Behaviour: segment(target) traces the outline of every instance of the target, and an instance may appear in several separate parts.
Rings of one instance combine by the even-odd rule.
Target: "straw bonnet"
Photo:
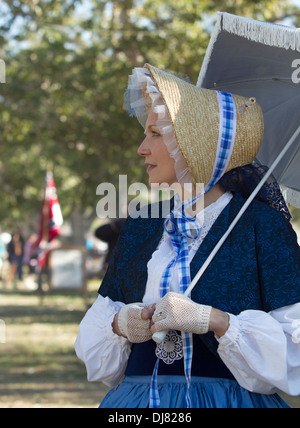
[[[214,167],[218,149],[218,141],[220,140],[221,124],[224,120],[221,116],[217,91],[200,88],[164,70],[145,64],[144,68],[148,70],[160,93],[167,108],[179,148],[195,183],[209,183]],[[232,95],[235,106],[235,133],[233,149],[228,158],[228,164],[225,172],[249,164],[253,162],[262,144],[264,125],[262,110],[254,98],[249,99],[238,95]],[[143,90],[143,98],[149,97],[146,90]]]

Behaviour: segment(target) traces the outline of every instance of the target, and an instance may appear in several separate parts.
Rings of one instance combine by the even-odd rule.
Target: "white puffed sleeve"
[[[221,358],[241,386],[250,391],[265,394],[272,394],[278,389],[290,395],[300,395],[300,303],[278,309],[269,313],[253,310],[244,311],[238,316],[230,315],[230,326],[226,334],[222,337],[217,339],[219,343],[218,352]]]
[[[82,321],[79,327],[79,333],[74,346],[77,356],[85,363],[87,371],[87,376],[89,381],[100,381],[110,387],[114,387],[123,379],[128,360],[131,350],[131,344],[127,339],[117,336],[112,330],[112,323],[115,315],[125,304],[118,302],[114,302],[107,297],[99,296],[93,305],[88,311]]]

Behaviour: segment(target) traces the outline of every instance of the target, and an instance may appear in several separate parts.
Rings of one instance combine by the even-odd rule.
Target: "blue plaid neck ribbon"
[[[175,265],[178,264],[178,274],[180,293],[184,294],[191,282],[188,243],[188,239],[196,239],[201,232],[197,219],[186,215],[186,209],[194,205],[198,199],[210,190],[219,180],[226,171],[229,163],[235,141],[236,129],[236,110],[234,101],[232,95],[228,93],[216,91],[219,103],[220,118],[219,139],[216,159],[211,180],[202,193],[182,203],[180,209],[173,210],[165,220],[164,227],[170,238],[174,249],[175,255],[171,262],[167,266],[162,276],[160,284],[160,298],[164,297],[170,290],[170,286]],[[191,333],[181,332],[183,342],[184,370],[187,383],[187,391],[186,398],[187,408],[191,408],[192,406],[189,390],[191,382],[191,376],[193,353],[193,336]],[[160,408],[160,400],[157,381],[159,362],[159,357],[155,364],[150,387],[149,408]]]

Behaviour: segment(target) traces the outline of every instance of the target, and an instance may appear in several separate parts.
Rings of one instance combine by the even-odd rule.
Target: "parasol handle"
[[[291,147],[296,139],[300,134],[300,126],[299,126],[280,154],[278,156],[273,163],[266,174],[249,197],[241,209],[236,217],[231,224],[227,231],[219,241],[210,255],[200,269],[187,289],[184,295],[188,297],[191,293],[193,289],[200,279],[230,234],[242,216],[254,199],[260,190],[271,175],[281,160],[287,152]],[[165,339],[167,332],[156,332],[152,337],[156,343],[161,343]]]

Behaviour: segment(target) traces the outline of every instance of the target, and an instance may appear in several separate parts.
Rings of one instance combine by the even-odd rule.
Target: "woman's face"
[[[166,183],[170,185],[177,182],[175,170],[175,160],[170,155],[167,148],[164,143],[160,129],[156,126],[158,117],[158,114],[151,112],[148,117],[146,125],[146,137],[138,149],[138,154],[145,158],[145,164],[147,167],[147,172],[149,175],[149,184],[159,184]]]

